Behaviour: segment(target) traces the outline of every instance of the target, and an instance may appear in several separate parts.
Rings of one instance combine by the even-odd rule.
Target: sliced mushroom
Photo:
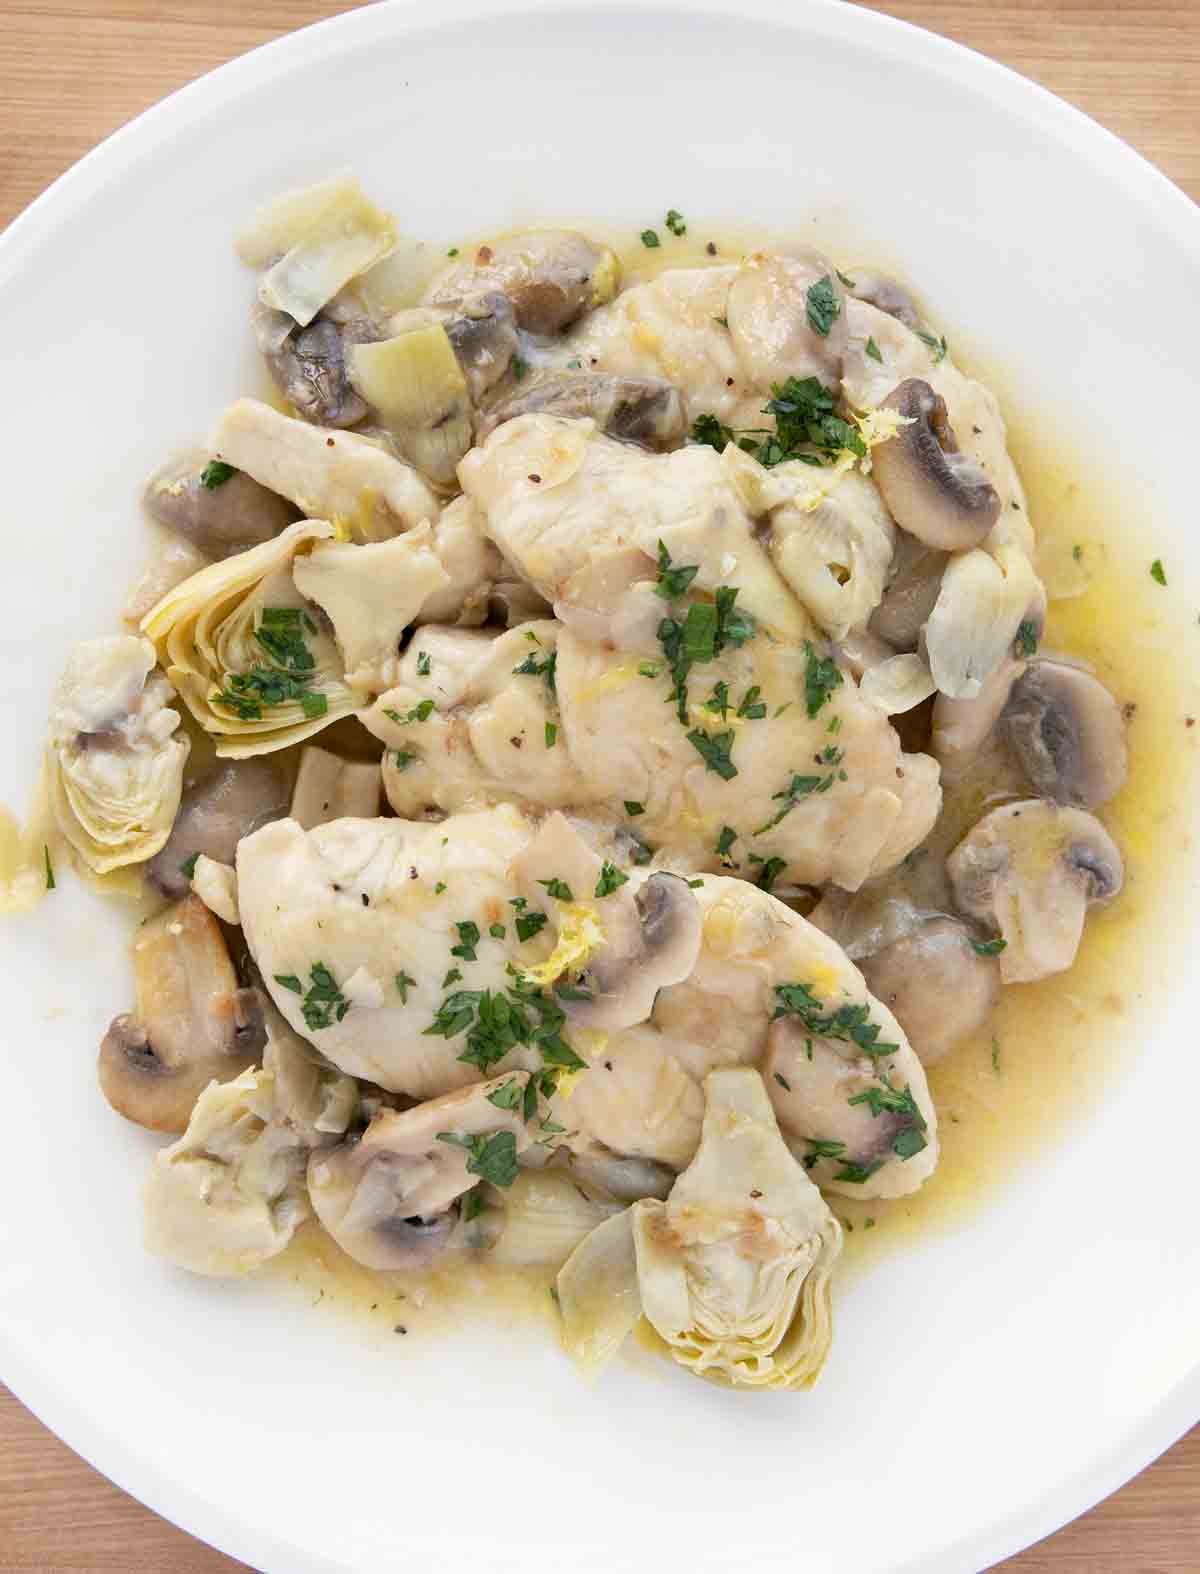
[[[168,841],[147,866],[147,878],[167,897],[181,897],[189,889],[191,861],[201,854],[222,864],[233,864],[239,840],[287,812],[286,787],[279,771],[265,759],[230,761],[185,792]]]
[[[346,817],[373,818],[379,814],[382,782],[379,766],[375,761],[349,761],[316,746],[302,748],[299,767],[289,815],[306,830]]]
[[[508,372],[518,348],[519,340],[512,304],[505,294],[494,291],[446,306],[443,325],[467,382],[472,399],[477,403]]]
[[[238,469],[223,479],[224,471],[212,471],[207,459],[186,458],[164,466],[149,481],[145,495],[146,508],[155,519],[186,539],[212,559],[224,558],[274,538],[299,517],[293,505]]]
[[[601,1189],[620,1201],[628,1203],[647,1197],[666,1199],[675,1180],[675,1172],[666,1165],[648,1159],[612,1153],[598,1144],[585,1152],[569,1154],[570,1172],[578,1177],[585,1185]]]
[[[1069,969],[1077,953],[1088,906],[1112,900],[1123,886],[1123,865],[1120,851],[1101,823],[1086,811],[1041,800],[1028,800],[995,809],[983,817],[952,853],[946,863],[958,907],[1005,941],[998,963],[1004,983],[1031,981]]]
[[[547,335],[559,333],[588,309],[613,299],[621,272],[614,252],[573,231],[527,231],[491,244],[480,245],[472,258],[452,267],[427,291],[426,302],[432,305],[452,304],[468,297],[498,291],[509,297],[518,326],[531,333]]]
[[[911,294],[894,279],[874,271],[854,268],[854,285],[849,292],[855,299],[866,302],[914,330],[920,326],[921,314]]]
[[[199,898],[191,895],[142,926],[132,948],[136,993],[135,1013],[116,1017],[102,1041],[98,1066],[101,1088],[114,1110],[154,1131],[184,1132],[197,1097],[210,1081],[233,1077],[257,1062],[264,1040],[262,1002],[257,990],[240,988],[218,922]]]
[[[477,425],[476,442],[482,442],[496,427],[523,414],[540,413],[574,419],[590,417],[610,436],[661,453],[679,446],[687,434],[687,410],[678,389],[661,379],[550,371],[537,375],[488,409]]]
[[[984,679],[977,695],[969,699],[954,699],[939,693],[933,708],[931,751],[941,766],[945,777],[952,780],[964,775],[995,730],[1014,684],[1023,669],[1023,663],[1014,658],[1010,651],[995,670]]]
[[[564,1000],[564,1008],[573,1023],[582,1028],[613,1032],[647,1020],[659,990],[689,977],[698,956],[702,935],[702,917],[697,903],[684,878],[658,871],[650,876],[627,904],[612,896],[601,911],[608,940],[581,972],[579,984],[592,998]]]
[[[482,1178],[504,1185],[503,1172],[515,1175],[515,1156],[533,1140],[521,1110],[528,1074],[509,1073],[401,1111],[385,1110],[375,1117],[361,1137],[314,1154],[309,1167],[309,1193],[319,1221],[345,1252],[369,1268],[401,1269],[421,1267],[445,1249],[456,1222],[451,1205]],[[503,1150],[492,1148],[493,1162],[472,1152],[472,1137],[482,1144],[499,1141]]]
[[[1123,720],[1117,701],[1096,678],[1076,667],[1049,660],[1034,661],[1014,683],[1000,722],[1033,789],[1043,797],[1084,808],[1094,808],[1110,800],[1126,781],[1128,763]]]
[[[947,558],[947,553],[931,548],[904,532],[898,532],[890,576],[881,600],[870,618],[869,629],[899,651],[913,651],[917,649],[920,634],[936,603]]]
[[[893,1012],[923,1064],[929,1067],[987,1020],[1000,995],[1000,972],[994,957],[979,952],[966,926],[954,918],[935,917],[858,963],[871,992]]]
[[[799,250],[786,257],[758,253],[744,260],[729,290],[726,313],[730,338],[747,377],[762,389],[793,376],[802,379],[815,376],[828,386],[839,383],[848,336],[844,292],[835,268],[817,252]]]
[[[349,345],[372,342],[382,337],[377,326],[362,316],[339,324],[323,314],[303,329],[284,313],[258,307],[254,318],[256,337],[274,381],[300,417],[321,427],[346,428],[358,425],[369,413],[367,403],[349,383],[346,361]]]
[[[1000,514],[1001,498],[977,463],[962,453],[949,420],[946,404],[927,382],[910,378],[901,383],[887,398],[882,407],[896,411],[908,424],[900,427],[896,436],[873,451],[873,473],[882,495],[898,525],[929,546],[952,552],[978,546],[991,530]]]

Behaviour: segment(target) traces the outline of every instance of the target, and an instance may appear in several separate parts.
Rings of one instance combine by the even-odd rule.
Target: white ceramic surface
[[[92,1077],[95,1042],[127,992],[124,925],[72,884],[2,935],[5,1140],[0,1147],[0,1374],[72,1447],[163,1514],[271,1574],[341,1569],[775,1571],[938,1574],[978,1569],[1044,1534],[1115,1487],[1200,1416],[1200,1241],[1194,1225],[1194,1012],[1185,986],[1146,1005],[1141,1049],[1105,1106],[963,1227],[893,1257],[840,1297],[835,1355],[811,1396],[729,1396],[637,1354],[588,1389],[544,1340],[496,1326],[416,1352],[339,1326],[263,1286],[198,1283],[141,1255],[136,1195],[150,1143],[106,1108]],[[87,157],[0,240],[0,338],[10,372],[3,424],[0,603],[8,746],[0,757],[0,800],[24,804],[53,675],[73,638],[107,630],[142,546],[135,487],[173,445],[198,437],[250,373],[246,280],[229,245],[234,223],[277,188],[351,165],[410,231],[443,238],[531,217],[593,212],[641,227],[671,206],[712,219],[878,237],[938,305],[1106,452],[1135,451],[1156,550],[1171,559],[1173,588],[1200,586],[1194,447],[1200,214],[1181,194],[1107,133],[1030,84],[959,48],[845,4],[666,0],[652,4],[442,0],[438,6],[375,5],[253,53],[180,93]],[[1200,939],[1194,900],[1167,925],[1182,954]]]

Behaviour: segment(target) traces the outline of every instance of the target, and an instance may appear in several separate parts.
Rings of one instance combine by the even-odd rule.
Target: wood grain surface
[[[356,6],[327,0],[10,0],[0,4],[0,224],[5,224],[64,170],[115,128],[187,81],[277,35]],[[1078,105],[1138,148],[1195,199],[1200,193],[1200,0],[1150,4],[1132,0],[879,0],[871,8],[921,24],[1012,66]],[[122,1571],[126,1574],[224,1574],[246,1567],[198,1543],[122,1493],[56,1440],[6,1391],[0,1388],[0,1571]],[[1059,1534],[1002,1566],[1007,1574],[1194,1574],[1200,1571],[1200,1427],[1134,1482]]]

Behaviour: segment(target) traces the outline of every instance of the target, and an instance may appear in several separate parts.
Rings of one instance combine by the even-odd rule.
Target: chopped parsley
[[[547,915],[539,910],[528,912],[519,912],[515,920],[515,926],[519,941],[525,943],[541,932],[547,922]]]
[[[514,354],[510,363],[511,370],[515,381],[519,382],[523,380],[528,370],[528,364],[520,354]]]
[[[728,684],[723,680],[716,683],[709,699],[704,702],[704,708],[712,713],[720,715],[722,719],[726,717],[730,708],[730,701]]]
[[[1036,623],[1031,620],[1023,620],[1018,626],[1014,640],[1014,654],[1019,657],[1028,658],[1034,655],[1038,647],[1038,633]]]
[[[544,729],[544,742],[547,749],[552,748],[556,745],[557,733],[557,724],[550,722],[546,722]]]
[[[677,237],[681,237],[687,233],[687,226],[681,214],[673,208],[668,211],[664,222],[668,230]]]
[[[1161,586],[1166,586],[1167,582],[1166,573],[1161,559],[1155,559],[1152,564],[1150,570],[1150,574],[1153,580]]]
[[[785,870],[787,864],[782,857],[772,857],[763,862],[759,871],[756,883],[762,890],[769,892],[780,874]]]
[[[540,657],[532,650],[521,663],[512,669],[514,674],[541,677],[545,680],[547,687],[551,694],[556,694],[556,651]]]
[[[738,774],[737,767],[732,763],[731,754],[734,737],[733,730],[728,730],[712,735],[706,733],[699,729],[694,729],[687,734],[687,738],[702,758],[707,769],[717,774],[724,780],[730,780]]]
[[[517,982],[506,991],[455,991],[445,997],[425,1035],[452,1039],[465,1031],[467,1048],[458,1060],[475,1066],[484,1074],[518,1045],[530,1045],[541,1054],[544,1067],[583,1070],[587,1066],[560,1034],[566,1019],[560,1007],[541,990],[522,981],[513,969]]]
[[[468,1153],[467,1171],[499,1187],[510,1187],[517,1175],[516,1138],[511,1131],[502,1131],[489,1136],[481,1134],[469,1136],[448,1132],[437,1133],[437,1140],[461,1147]]]
[[[782,807],[772,818],[752,832],[756,837],[774,828],[792,811],[803,798],[828,791],[833,786],[837,773],[831,770],[827,775],[821,776],[793,774],[789,785],[783,790],[772,795],[773,800],[782,800]],[[834,750],[835,759],[829,763],[840,763],[841,751]]]
[[[881,364],[883,360],[881,352],[876,342],[872,336],[866,341],[865,350],[866,355]]]
[[[506,926],[498,921],[489,925],[489,935],[496,939],[501,939],[505,938],[506,932]]]
[[[242,720],[261,719],[264,706],[271,707],[291,702],[299,703],[307,719],[316,719],[328,713],[328,701],[324,693],[313,693],[309,686],[312,681],[311,675],[296,676],[269,668],[255,666],[248,673],[227,675],[225,689],[213,695],[213,702],[230,709]]]
[[[702,414],[692,423],[691,441],[722,451],[731,441],[767,468],[792,459],[819,467],[847,450],[860,459],[867,455],[867,446],[856,426],[835,415],[835,394],[814,377],[799,379],[793,377],[780,384],[772,384],[772,398],[763,408],[763,413],[775,416],[775,432],[765,428],[732,429],[710,414]]]
[[[919,339],[923,342],[930,351],[934,366],[938,365],[944,358],[948,350],[947,342],[944,336],[939,337],[920,330],[915,330]]]
[[[834,692],[843,682],[843,675],[834,659],[819,657],[810,641],[806,641],[805,693],[807,714],[811,718],[815,718]]]
[[[767,712],[767,706],[760,700],[761,688],[756,685],[748,689],[737,709],[737,717],[745,719],[764,719]]]
[[[775,986],[775,991],[779,1004],[771,1020],[797,1016],[806,1030],[814,1035],[851,1042],[864,1053],[874,1058],[897,1054],[900,1047],[895,1043],[879,1042],[880,1026],[869,1021],[869,1007],[865,1005],[844,1005],[829,1013],[807,985],[800,982]]]
[[[441,988],[445,989],[449,988],[453,983],[460,982],[463,977],[461,969],[456,966],[449,969],[443,978]]]
[[[791,1085],[782,1074],[777,1071],[774,1074],[774,1080],[786,1091],[791,1091]]]
[[[684,726],[688,721],[688,678],[693,665],[713,660],[729,645],[740,647],[756,635],[755,620],[736,606],[737,588],[724,586],[718,589],[713,602],[692,602],[682,623],[674,618],[665,618],[660,622],[657,633],[674,682],[667,701],[675,703],[678,718]]]
[[[56,882],[48,844],[43,844],[45,875],[45,888],[49,891],[56,889]],[[195,855],[193,855],[193,866]]]
[[[302,999],[301,1009],[306,1025],[310,1031],[325,1029],[343,1020],[350,1008],[350,1003],[341,992],[333,975],[325,964],[316,961],[309,970],[310,984]],[[275,975],[276,982],[298,994],[303,990],[300,980],[292,975]]]
[[[684,565],[673,567],[670,553],[661,538],[658,542],[658,574],[654,592],[665,600],[674,600],[682,597],[698,572],[698,565]]]
[[[972,950],[978,955],[986,957],[993,957],[997,956],[1006,949],[1007,942],[1002,938],[997,938],[982,942],[978,942],[973,939],[969,940]]]
[[[641,232],[640,238],[644,246],[648,249],[657,249],[660,245],[660,239],[656,231],[652,229],[646,229]]]
[[[596,898],[601,898],[609,896],[628,881],[628,876],[620,870],[610,860],[604,860],[594,893]]]
[[[722,827],[714,851],[726,867],[733,867],[732,861],[728,856],[734,844],[738,838],[738,834],[733,828],[726,825]]]
[[[253,629],[254,638],[271,660],[284,669],[295,673],[310,672],[315,668],[315,659],[306,645],[301,626],[301,609],[293,607],[267,607],[262,610],[260,623]]]
[[[392,764],[397,771],[404,772],[415,761],[420,757],[414,750],[399,750],[391,751]]]
[[[844,1142],[834,1140],[805,1138],[810,1151],[803,1161],[805,1170],[811,1170],[820,1158],[840,1160],[844,1157],[846,1147]]]
[[[196,867],[200,853],[196,851],[180,864],[180,869],[186,879],[190,881],[194,876]]]
[[[546,880],[537,881],[547,892],[550,897],[560,901],[573,902],[574,898],[571,888],[564,882],[556,877]]]
[[[1000,1042],[997,1035],[993,1034],[991,1048],[991,1061],[993,1072],[998,1075],[1000,1074]]]
[[[434,894],[442,894],[447,888],[445,881],[438,881],[435,885],[434,890]]]
[[[418,653],[416,669],[418,676],[426,676],[430,675],[431,669],[431,659],[428,652],[424,651]]]
[[[644,814],[645,808],[643,804],[637,801],[631,800],[624,800],[624,808],[627,816],[633,818]]]
[[[910,1086],[898,1091],[885,1081],[882,1087],[873,1086],[847,1100],[851,1106],[866,1104],[875,1118],[885,1113],[900,1116],[904,1124],[893,1140],[892,1151],[904,1160],[910,1158],[927,1147],[926,1121],[915,1101]]]
[[[472,921],[461,921],[454,924],[459,937],[459,944],[451,948],[450,954],[472,962],[477,960],[476,947],[480,939],[480,931],[478,925]]]
[[[447,256],[451,258],[459,256],[459,247],[453,246],[447,249]]]
[[[386,718],[399,726],[404,726],[416,722],[425,722],[432,713],[434,708],[434,703],[432,699],[425,699],[403,715],[398,711],[392,708],[385,708],[383,712]]]
[[[408,990],[416,986],[416,980],[402,970],[395,975],[394,981],[402,1003],[406,1005],[408,997]]]
[[[498,1108],[508,1110],[514,1110],[520,1107],[523,1101],[524,1088],[519,1080],[513,1079],[487,1095],[488,1101]]]
[[[214,491],[231,479],[237,472],[236,468],[220,460],[212,460],[205,467],[201,473],[200,480],[201,485],[207,490]]]
[[[843,1181],[855,1184],[864,1184],[881,1168],[884,1161],[880,1159],[876,1159],[864,1164],[848,1161],[844,1161],[841,1168],[831,1177],[836,1181]]]
[[[806,305],[808,322],[816,333],[822,337],[826,337],[841,312],[841,306],[836,289],[829,275],[825,275],[806,291]]]

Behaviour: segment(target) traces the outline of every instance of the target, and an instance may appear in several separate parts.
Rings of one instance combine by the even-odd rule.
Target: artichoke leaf
[[[473,441],[473,412],[467,384],[444,325],[423,321],[387,340],[352,346],[349,357],[350,382],[365,401],[375,409],[403,455],[441,487],[455,485],[457,466]]]
[[[155,649],[149,641],[130,634],[82,642],[72,653],[57,686],[50,719],[46,782],[50,804],[60,832],[96,875],[151,858],[166,842],[181,798],[183,771],[191,744],[185,735],[178,735],[179,713],[169,706],[174,697],[166,679],[155,670]]]
[[[842,1230],[818,1191],[785,1146],[759,1073],[746,1067],[712,1072],[705,1080],[706,1109],[700,1148],[664,1203],[649,1198],[632,1205],[632,1229],[643,1310],[675,1360],[697,1374],[736,1386],[795,1388],[811,1386],[821,1369],[831,1340],[830,1271],[842,1244]]]
[[[277,247],[287,247],[261,278],[258,295],[265,306],[285,312],[304,327],[354,278],[377,263],[395,246],[396,232],[391,216],[370,201],[353,178],[344,178],[277,198],[240,240],[241,255],[266,259]]]
[[[595,1376],[611,1361],[642,1315],[642,1309],[632,1231],[632,1209],[626,1209],[601,1223],[576,1247],[558,1274],[556,1289],[562,1320],[561,1338],[564,1349],[587,1375]]]
[[[171,681],[201,726],[216,737],[218,755],[235,758],[270,752],[302,741],[357,708],[358,701],[345,680],[345,663],[333,637],[313,618],[293,578],[296,557],[335,535],[332,526],[322,521],[300,521],[263,545],[206,567],[167,594],[143,620],[142,629],[154,645]]]

